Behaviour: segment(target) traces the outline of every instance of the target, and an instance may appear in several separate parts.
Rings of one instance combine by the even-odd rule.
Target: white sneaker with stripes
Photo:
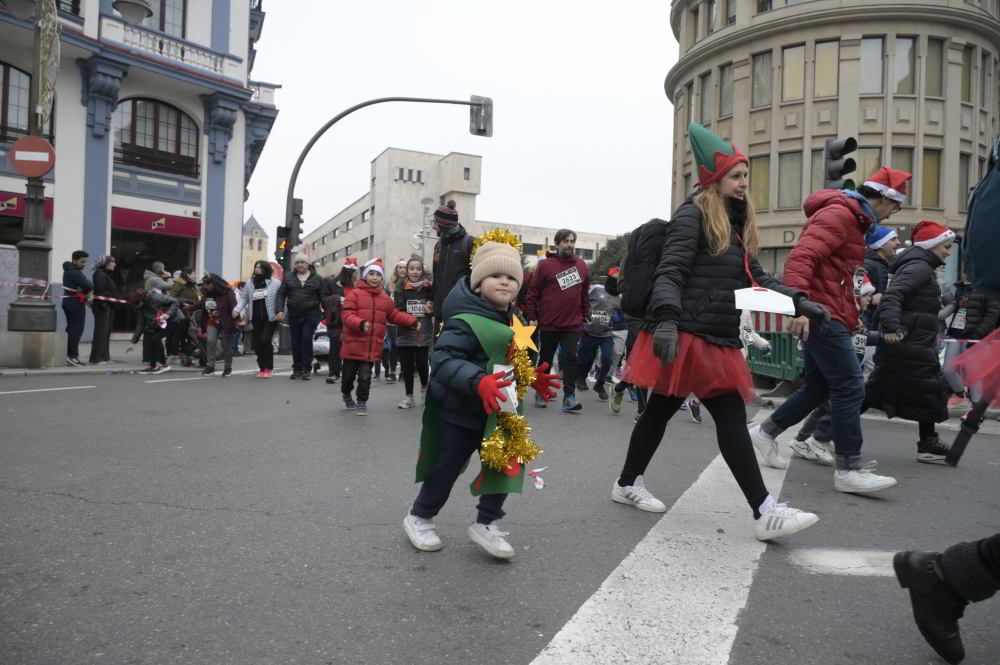
[[[631,486],[619,486],[617,478],[613,483],[611,497],[613,501],[627,505],[633,506],[643,511],[661,513],[666,511],[666,505],[650,493],[644,486],[642,476],[638,476]]]
[[[764,541],[797,533],[817,523],[819,519],[817,515],[799,510],[782,503],[775,503],[755,521],[755,535],[758,540]]]

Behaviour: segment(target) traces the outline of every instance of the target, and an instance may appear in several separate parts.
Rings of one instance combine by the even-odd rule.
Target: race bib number
[[[965,330],[967,319],[967,310],[963,307],[956,312],[950,327],[957,330]]]
[[[591,319],[592,323],[607,326],[609,326],[611,322],[611,316],[610,312],[603,311],[601,312],[591,312]]]
[[[261,300],[266,298],[267,291],[265,287],[265,289],[255,289],[253,292],[253,300],[256,301]]]
[[[511,381],[511,385],[505,387],[500,389],[508,399],[505,401],[498,400],[502,412],[517,414],[518,403],[513,366],[508,365],[496,364],[493,368],[493,372],[505,372],[501,380],[507,381]]]
[[[406,312],[411,315],[417,318],[422,318],[426,316],[424,308],[426,301],[418,300],[406,300]]]
[[[574,267],[557,274],[556,277],[558,283],[561,290],[565,290],[582,283],[582,279],[577,268]]]
[[[205,309],[209,311],[213,311],[217,309],[217,304],[215,298],[209,298],[204,301]]]
[[[853,272],[852,280],[854,291],[856,295],[860,295],[862,286],[867,273],[866,268],[860,267]]]
[[[854,349],[857,354],[863,354],[866,352],[867,342],[867,335],[863,333],[858,333],[853,336],[853,343]]]

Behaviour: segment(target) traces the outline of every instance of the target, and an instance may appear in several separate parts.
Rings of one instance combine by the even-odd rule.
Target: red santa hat
[[[916,225],[913,230],[912,237],[913,244],[918,247],[929,250],[946,242],[955,238],[956,234],[945,226],[939,223],[933,221],[925,220]]]
[[[869,277],[866,274],[863,279],[861,288],[860,289],[860,295],[862,296],[873,295],[876,290],[874,286]]]
[[[354,270],[358,270],[358,259],[353,256],[347,256],[344,261],[343,268]]]
[[[395,265],[396,267],[403,266],[405,267],[408,263],[408,261],[406,258],[400,257],[397,261]]]
[[[363,279],[367,276],[368,272],[375,271],[384,276],[385,272],[383,262],[381,258],[375,257],[364,264],[361,275]]]
[[[883,166],[865,180],[864,185],[879,192],[884,197],[901,204],[905,201],[907,194],[907,182],[912,178],[912,174],[902,171]]]

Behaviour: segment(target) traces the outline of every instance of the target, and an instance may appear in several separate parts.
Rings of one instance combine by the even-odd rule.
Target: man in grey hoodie
[[[166,272],[164,264],[159,261],[154,261],[150,269],[144,271],[144,289],[149,292],[155,289],[165,292],[173,285],[173,281],[169,273]]]

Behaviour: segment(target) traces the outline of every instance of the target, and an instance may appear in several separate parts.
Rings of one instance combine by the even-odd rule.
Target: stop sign
[[[55,158],[54,149],[50,143],[42,137],[34,136],[25,136],[15,142],[8,150],[8,161],[11,167],[18,173],[27,177],[41,177],[48,173],[54,168]]]

